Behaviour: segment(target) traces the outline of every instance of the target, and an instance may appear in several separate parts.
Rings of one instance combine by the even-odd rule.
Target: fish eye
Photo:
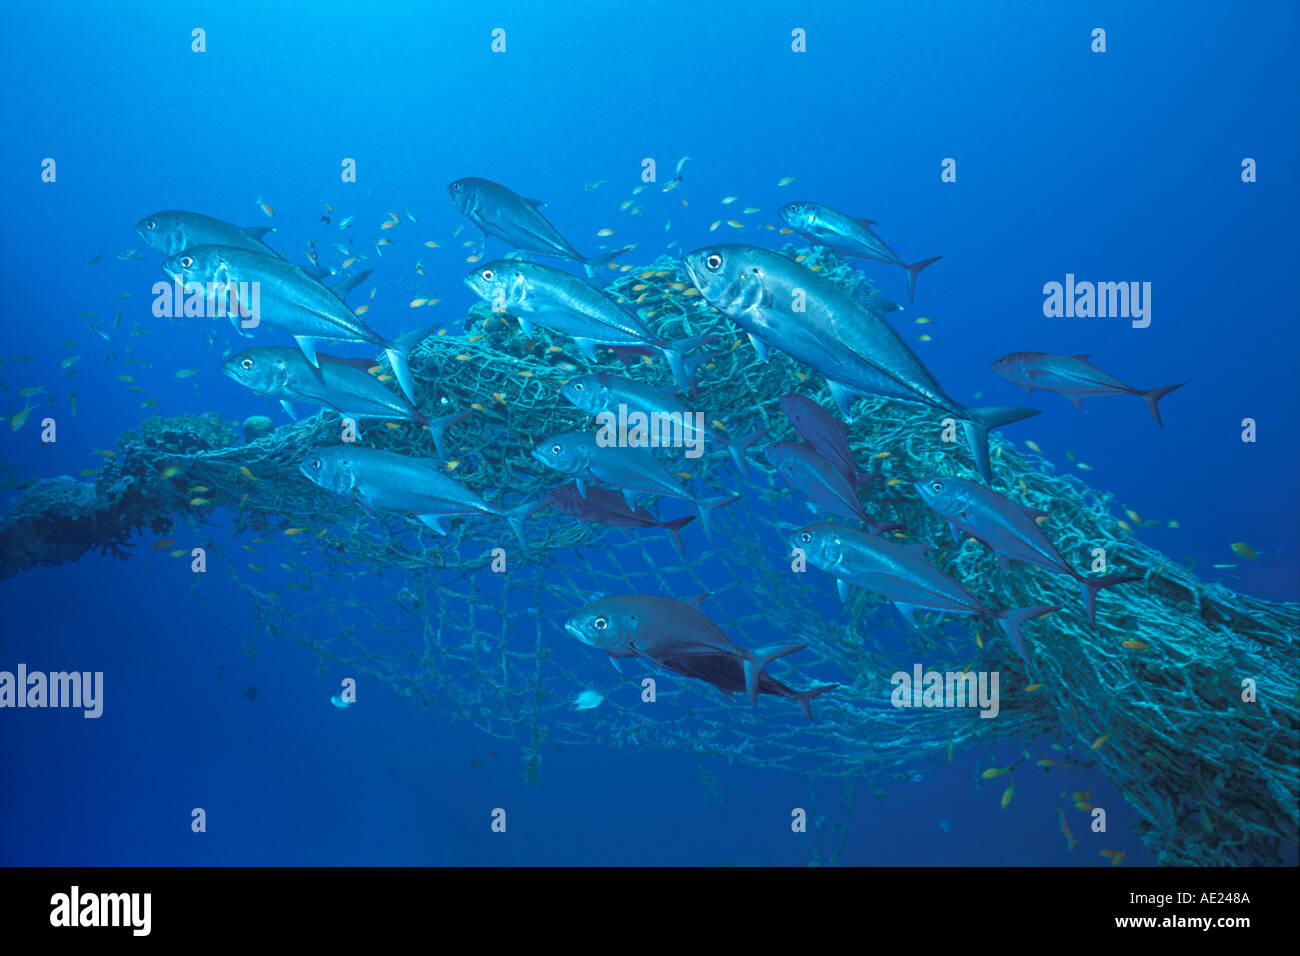
[[[193,258],[189,256],[184,256],[178,261],[182,268],[187,269],[193,266],[194,262]]]
[[[804,532],[800,534],[800,540],[805,543],[810,543],[812,539],[812,535],[808,532]]]
[[[241,367],[246,370],[250,370],[254,364],[253,360],[250,358],[245,358],[240,363]]]
[[[574,391],[580,391],[584,389],[584,385],[580,382],[574,384]]]
[[[553,454],[558,454],[562,451],[562,447],[559,443],[552,445],[551,450]]]
[[[606,618],[602,617],[598,617],[593,622],[593,627],[598,630],[602,630],[606,629],[608,623]]]
[[[492,281],[494,278],[494,274],[493,270],[489,269],[485,269],[481,274],[482,278],[486,281]]]
[[[716,253],[712,253],[706,258],[705,263],[706,267],[711,271],[715,271],[722,265],[722,257]]]
[[[941,492],[943,489],[943,482],[936,480],[931,483],[931,487],[932,491],[937,492]]]
[[[458,192],[463,191],[463,183],[459,182],[453,183],[453,189]]]
[[[310,463],[310,467],[318,470],[322,467],[322,463],[321,459],[317,458]]]
[[[152,219],[148,219],[143,222],[145,228],[152,231],[156,228],[156,221]]]

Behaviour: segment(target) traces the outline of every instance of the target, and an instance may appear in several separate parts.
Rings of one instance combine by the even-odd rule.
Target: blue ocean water
[[[408,209],[420,222],[377,268],[373,325],[394,332],[406,318],[404,277],[421,257],[442,319],[472,305],[447,182],[480,175],[548,200],[547,216],[585,253],[603,241],[639,243],[635,261],[706,245],[714,219],[772,220],[781,203],[806,197],[870,218],[906,260],[944,256],[921,275],[906,315],[933,317],[917,353],[958,400],[1020,405],[1025,395],[987,368],[1007,351],[1091,353],[1097,365],[1140,387],[1189,382],[1162,403],[1163,430],[1132,397],[1091,400],[1081,414],[1056,395],[1032,396],[1044,414],[1006,434],[1036,441],[1060,470],[1090,464],[1085,480],[1160,526],[1141,529],[1143,541],[1244,592],[1278,601],[1299,599],[1297,453],[1289,432],[1300,334],[1288,313],[1297,205],[1295,178],[1294,4],[778,4],[325,4],[277,11],[259,3],[76,5],[8,10],[1,40],[4,310],[0,351],[8,419],[26,405],[18,390],[44,384],[25,426],[5,430],[2,463],[15,476],[76,475],[142,415],[220,410],[227,419],[274,412],[216,370],[218,350],[148,312],[157,254],[120,262],[140,217],[163,208],[191,209],[244,225],[276,225],[273,244],[295,256],[307,240],[338,241],[338,229],[317,223],[325,205],[365,223]],[[256,640],[241,594],[212,573],[201,607],[147,534],[125,562],[97,555],[1,582],[0,666],[102,671],[112,676],[103,719],[56,711],[0,712],[0,861],[9,864],[806,864],[811,850],[789,831],[789,807],[810,804],[847,826],[844,864],[1109,865],[1093,852],[1068,852],[1056,825],[1058,778],[1022,775],[1011,813],[971,785],[974,754],[845,809],[837,788],[776,771],[716,766],[722,801],[708,799],[693,755],[583,747],[546,753],[541,784],[524,783],[519,753],[372,685],[348,712],[328,706],[339,681],[299,646]],[[1066,278],[1152,282],[1152,322],[1043,316],[1043,285]],[[1153,859],[1128,828],[1137,818],[1099,772],[1072,784],[1113,806],[1107,845],[1139,865]],[[685,155],[681,186],[644,192],[642,217],[619,212],[652,156],[664,182]],[[79,312],[104,321],[124,310],[113,361]],[[863,263],[885,294],[906,300],[902,270]],[[42,445],[37,422],[51,398],[60,440]],[[492,834],[488,812],[511,807],[509,835]],[[208,810],[209,832],[190,833],[190,808]],[[356,158],[358,183],[340,183],[340,158]],[[1257,420],[1259,441],[1241,441],[1244,418]],[[191,52],[193,28],[206,30],[207,52]],[[492,29],[506,30],[506,53],[492,53]],[[126,342],[151,369],[124,366]],[[1257,162],[1258,182],[1242,182],[1243,159]],[[791,51],[793,29],[806,30],[807,52]],[[1106,30],[1106,52],[1091,52],[1093,29]],[[45,158],[57,161],[57,182],[41,181]],[[956,160],[956,182],[941,181],[941,162]],[[777,245],[751,225],[742,240]],[[1235,555],[1232,543],[1249,543],[1259,560]]]

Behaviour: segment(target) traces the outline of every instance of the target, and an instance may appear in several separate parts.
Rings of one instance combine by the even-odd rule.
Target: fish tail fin
[[[755,705],[759,689],[760,676],[764,667],[775,659],[804,649],[806,645],[800,644],[790,644],[786,645],[769,645],[746,653],[743,662],[746,689],[751,705]]]
[[[680,555],[685,559],[685,550],[679,533],[681,529],[697,518],[693,515],[689,515],[665,523],[663,527],[668,530]]]
[[[916,279],[919,272],[931,264],[939,260],[943,256],[935,256],[913,264],[904,266],[908,273],[908,281],[909,301],[914,301],[915,285]]]
[[[731,441],[727,443],[728,450],[739,473],[744,477],[748,478],[747,464],[745,456],[746,451],[755,441],[769,433],[770,428],[763,428],[735,441]]]
[[[964,409],[966,419],[963,423],[967,441],[975,461],[977,469],[986,482],[991,482],[991,470],[988,447],[988,431],[1039,414],[1039,410],[1012,406],[984,406]]]
[[[686,370],[684,357],[684,353],[709,341],[714,336],[695,336],[672,341],[658,348],[669,365],[674,381],[678,387],[687,390],[691,389],[693,378]]]
[[[502,515],[510,525],[520,542],[525,556],[529,555],[530,551],[523,527],[523,522],[536,511],[548,504],[548,499],[544,496],[503,511]]]
[[[429,326],[404,333],[392,341],[384,344],[386,354],[403,393],[412,404],[416,404],[414,382],[409,369],[408,358],[409,352],[431,334],[440,324]]]
[[[1090,624],[1096,630],[1095,613],[1095,603],[1098,592],[1102,589],[1129,582],[1141,580],[1142,575],[1116,575],[1100,578],[1090,578],[1080,575],[1076,575],[1078,580]]]
[[[421,426],[430,431],[438,456],[446,460],[447,456],[444,445],[444,436],[447,429],[471,416],[472,412],[464,412],[432,419],[425,419]]]
[[[710,498],[696,500],[700,522],[708,540],[712,542],[712,534],[711,515],[713,510],[739,500],[740,495],[722,495]]]
[[[609,252],[583,259],[582,265],[589,279],[598,279],[601,268],[614,259],[635,247],[626,245],[625,247]]]
[[[795,697],[800,703],[802,709],[807,719],[812,722],[812,716],[810,704],[810,700],[819,695],[827,691],[834,689],[840,685],[832,683],[819,686],[806,691],[796,693]]]
[[[1002,629],[1013,642],[1018,652],[1027,665],[1030,663],[1020,631],[1020,625],[1027,621],[1059,610],[1059,606],[1047,606],[1043,605],[1001,610],[993,613]]]
[[[1139,396],[1143,399],[1158,426],[1163,427],[1157,403],[1164,396],[1186,384],[1185,382],[1177,384],[1138,392]]]

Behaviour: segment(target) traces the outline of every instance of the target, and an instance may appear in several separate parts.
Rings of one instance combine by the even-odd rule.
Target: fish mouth
[[[694,256],[685,256],[682,261],[684,268],[696,289],[703,294],[703,289],[700,282],[699,275],[692,260]]]
[[[564,625],[565,629],[570,635],[579,640],[583,640],[582,634],[574,620],[569,620]]]

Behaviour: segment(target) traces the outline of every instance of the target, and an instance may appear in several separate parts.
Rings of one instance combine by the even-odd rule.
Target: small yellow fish
[[[117,452],[110,450],[93,450],[93,453],[105,457],[111,458],[117,456]]]
[[[286,528],[284,533],[287,535],[295,535],[301,533],[306,529],[300,527]]]
[[[602,237],[606,237],[614,235],[614,230],[607,228],[603,228],[597,231],[597,236]]]
[[[492,397],[500,403],[505,404],[506,402],[506,397],[504,393],[498,392],[492,393]]]
[[[169,556],[174,557],[179,557],[184,556],[189,554],[188,550],[182,549],[178,549],[170,552]]]
[[[743,209],[743,214],[752,214],[756,213],[760,211],[760,207],[750,206]]]
[[[424,306],[427,302],[427,298],[415,298],[410,301],[409,306],[411,308]]]
[[[476,254],[467,257],[466,261],[470,263],[474,263],[480,261],[480,256]]]
[[[387,382],[392,380],[393,376],[386,374],[381,374],[377,376],[378,380],[382,382]]]
[[[182,469],[177,466],[169,466],[161,472],[161,478],[170,478],[180,473]]]
[[[265,202],[260,197],[256,200],[256,204],[267,217],[274,218],[275,214],[271,206]]]
[[[242,475],[247,478],[251,481],[255,481],[257,480],[246,466],[240,466],[239,470]]]
[[[1117,851],[1105,849],[1098,852],[1103,857],[1110,858],[1112,865],[1120,865],[1122,861],[1126,858],[1126,851]]]
[[[1043,683],[1039,682],[1028,685],[1025,689],[1025,693],[1031,693],[1040,690],[1044,685]]]
[[[886,458],[891,456],[891,453],[887,451],[883,451],[872,455],[873,459],[881,459]]]
[[[249,495],[250,494],[246,493],[241,497],[238,507],[242,507],[248,499]]]
[[[1041,448],[1037,444],[1037,443],[1031,440],[1027,440],[1025,444],[1028,448],[1036,453],[1041,453]]]
[[[1258,561],[1258,554],[1248,545],[1241,542],[1231,544],[1231,550],[1238,555],[1248,559]]]
[[[207,486],[197,485],[188,489],[188,493],[195,494],[202,494],[208,492],[209,488]]]
[[[25,423],[29,415],[33,408],[30,403],[11,418],[11,430],[15,431],[22,427]]]
[[[981,778],[986,779],[992,779],[1009,772],[1009,768],[988,768],[981,773]]]
[[[743,229],[743,224],[736,220],[732,219],[727,221],[727,224],[732,227],[738,229]]]
[[[1133,523],[1139,525],[1141,524],[1141,520],[1138,514],[1133,509],[1126,509],[1126,515]]]
[[[262,568],[254,564],[250,563],[248,565],[249,570],[258,571],[264,570]]]
[[[210,499],[197,497],[190,500],[189,505],[196,507],[201,507],[211,503]]]
[[[346,269],[353,265],[357,261],[356,257],[350,257],[342,263],[341,268]]]
[[[18,393],[20,397],[29,397],[44,390],[44,386],[35,386],[21,389]]]
[[[890,478],[886,483],[886,487],[902,483],[904,479],[896,478]]]
[[[794,230],[790,228],[786,227],[779,228],[779,235],[788,235],[793,234]]]
[[[459,460],[451,460],[446,462],[446,466],[447,470],[452,471],[459,467],[463,463]]]
[[[355,314],[360,315],[364,314],[369,311],[371,305],[367,304],[363,304],[354,310]]]
[[[400,425],[390,422],[386,422],[385,427],[390,430],[396,430],[400,428]]]
[[[1057,762],[1053,760],[1044,758],[1045,759],[1040,759],[1036,762],[1038,766],[1046,768],[1057,765]]]
[[[1098,737],[1091,745],[1089,749],[1095,750],[1100,749],[1110,737],[1112,734],[1108,733]]]
[[[927,317],[920,317],[916,319],[916,324],[928,324],[932,322],[932,319]]]
[[[1129,639],[1122,642],[1122,646],[1128,649],[1135,650],[1146,650],[1150,649],[1148,645],[1140,641],[1133,639]]]
[[[1004,792],[1001,798],[1000,805],[1002,809],[1006,809],[1012,799],[1014,791],[1014,784],[1010,784]]]
[[[428,240],[423,244],[427,247],[432,248],[440,248],[440,246],[437,242],[432,240]]]
[[[777,182],[777,186],[787,186],[795,182],[796,178],[794,177],[784,177]]]
[[[931,336],[927,334],[923,334],[918,337],[918,341],[927,342],[932,340]]]
[[[680,472],[680,471],[675,474],[684,479],[688,479],[692,478],[691,473],[685,472]]]
[[[1078,463],[1077,466],[1080,469],[1087,471],[1093,470],[1091,465],[1084,463]]]
[[[80,473],[81,477],[86,477],[98,474],[98,469],[83,469]]]
[[[727,196],[722,199],[722,204],[729,204],[733,203],[737,201],[738,197],[732,196]]]
[[[1128,523],[1122,520],[1120,520],[1116,523],[1125,530],[1131,532],[1131,528]]]
[[[1181,527],[1178,521],[1174,519],[1170,519],[1167,524],[1167,528],[1174,529]]]
[[[468,361],[472,359],[471,355],[464,353],[459,353],[454,358],[458,361]]]

